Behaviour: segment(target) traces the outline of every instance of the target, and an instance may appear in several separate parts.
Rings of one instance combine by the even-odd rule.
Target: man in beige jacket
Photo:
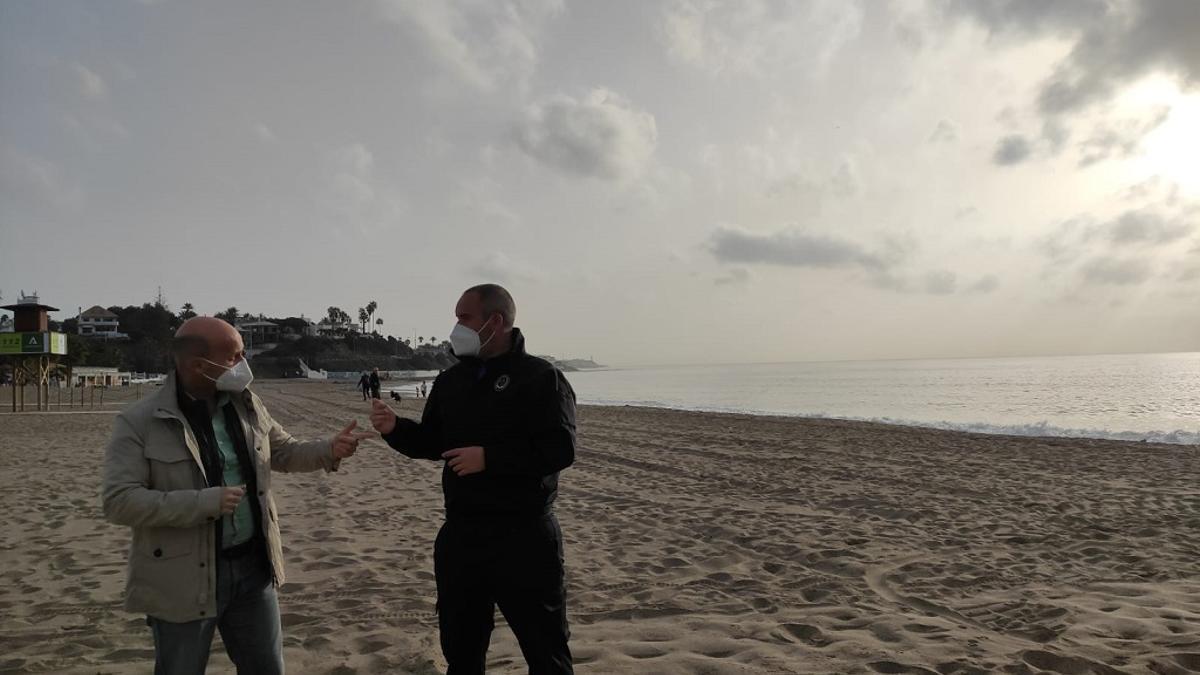
[[[358,441],[375,435],[355,432],[353,422],[330,440],[302,442],[292,437],[269,415],[260,398],[246,388],[252,379],[239,332],[221,319],[196,316],[178,329],[173,344],[175,369],[157,393],[130,406],[117,417],[106,453],[102,492],[103,510],[108,521],[132,528],[125,608],[147,615],[155,646],[157,674],[204,673],[215,629],[219,629],[229,655],[240,673],[270,674],[283,672],[281,627],[275,587],[284,581],[277,511],[270,489],[271,472],[336,471],[340,460],[354,454]]]

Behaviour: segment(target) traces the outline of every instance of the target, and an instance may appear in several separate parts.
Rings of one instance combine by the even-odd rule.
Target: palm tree
[[[181,320],[185,321],[198,315],[194,310],[193,304],[189,302],[184,304],[181,309],[178,316]]]
[[[382,334],[383,318],[379,318],[375,320],[375,325],[378,326],[376,333],[378,334]]]
[[[368,302],[366,306],[366,310],[368,315],[368,323],[374,323],[374,316],[375,312],[378,308],[378,303],[373,300]]]
[[[365,335],[366,333],[366,325],[369,319],[369,316],[365,308],[359,308],[358,313],[358,318],[359,320],[361,333]]]

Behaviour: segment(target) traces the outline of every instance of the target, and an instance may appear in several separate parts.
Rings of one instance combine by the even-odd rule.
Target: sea
[[[642,406],[685,410],[857,420],[1006,435],[1081,437],[1200,445],[1200,352],[1185,353],[1135,354],[971,359],[860,361],[610,368],[567,373],[580,403],[611,406]]]

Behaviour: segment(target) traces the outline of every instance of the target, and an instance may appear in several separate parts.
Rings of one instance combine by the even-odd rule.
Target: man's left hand
[[[480,446],[470,446],[450,450],[443,453],[442,457],[447,460],[450,468],[460,477],[484,471],[485,467],[485,457],[484,448]]]
[[[353,431],[357,425],[357,421],[353,421],[338,434],[334,438],[332,442],[332,448],[333,456],[337,459],[344,459],[353,455],[357,449],[359,441],[374,437],[377,434],[358,432]]]

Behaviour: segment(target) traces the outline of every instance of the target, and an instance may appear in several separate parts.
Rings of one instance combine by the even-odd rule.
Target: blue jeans
[[[282,675],[284,671],[280,617],[277,596],[265,552],[258,551],[239,558],[217,560],[217,617],[182,623],[174,623],[152,618],[147,619],[153,633],[156,657],[155,675],[201,675],[206,671],[214,630],[219,629],[228,655],[240,675]]]

